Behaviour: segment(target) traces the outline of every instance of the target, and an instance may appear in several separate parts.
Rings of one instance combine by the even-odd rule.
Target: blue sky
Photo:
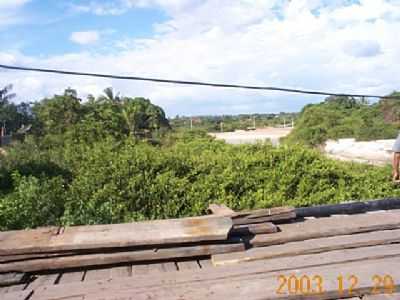
[[[397,41],[400,30],[400,0],[294,0],[87,0],[82,1],[18,0],[0,0],[0,63],[104,73],[160,77],[187,80],[195,80],[327,90],[341,92],[385,94],[400,88],[397,78],[400,59],[400,46]],[[165,108],[168,115],[229,114],[264,112],[297,111],[307,103],[321,101],[320,97],[277,93],[176,86],[146,83],[4,71],[0,71],[0,86],[13,82],[18,97],[17,101],[33,101],[62,92],[65,87],[76,88],[83,99],[89,94],[99,95],[108,85],[128,96],[145,96]]]

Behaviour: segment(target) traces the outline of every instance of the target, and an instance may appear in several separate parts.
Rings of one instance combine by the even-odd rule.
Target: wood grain
[[[400,242],[400,229],[396,229],[394,230],[378,231],[348,235],[343,235],[293,242],[265,247],[254,248],[241,252],[218,254],[212,255],[212,262],[214,266],[218,266],[249,261],[259,260],[277,257],[290,256],[324,252],[334,250],[370,246],[387,244]]]
[[[214,216],[161,220],[121,224],[105,225],[80,226],[68,227],[60,234],[58,234],[58,229],[44,229],[15,231],[10,234],[0,235],[0,255],[7,255],[26,254],[69,250],[106,248],[151,245],[162,245],[174,243],[180,243],[204,241],[225,240],[232,227],[232,222],[230,218]]]
[[[288,224],[283,224],[279,225],[280,232],[272,234],[257,235],[249,242],[254,246],[264,246],[311,239],[339,235],[346,235],[350,234],[400,228],[400,210],[392,210],[394,211],[378,212],[371,214],[364,214],[345,216],[338,218],[329,218],[309,219],[299,222]]]
[[[125,252],[105,253],[100,253],[59,257],[34,259],[32,260],[17,262],[0,264],[0,272],[16,271],[29,272],[44,270],[55,270],[78,267],[89,266],[97,266],[121,263],[158,260],[172,258],[179,258],[203,256],[220,253],[242,251],[246,248],[242,242],[238,244],[226,244],[204,245],[183,247],[143,250]]]
[[[153,288],[163,286],[168,286],[173,289],[181,285],[189,285],[193,283],[198,283],[206,285],[210,282],[228,280],[232,278],[251,276],[259,274],[265,274],[289,272],[294,269],[301,270],[309,274],[309,269],[330,265],[333,270],[342,264],[353,263],[362,265],[369,261],[384,258],[400,257],[400,246],[396,244],[389,245],[332,251],[326,253],[307,255],[301,255],[293,257],[287,257],[250,262],[239,265],[234,265],[210,268],[208,268],[203,272],[183,271],[177,272],[172,276],[161,273],[156,275],[147,276],[142,273],[137,274],[134,281],[130,278],[123,278],[99,281],[91,283],[84,282],[80,284],[73,284],[67,285],[61,292],[57,286],[40,287],[36,292],[44,297],[55,297],[61,293],[67,295],[71,295],[72,291],[78,293],[94,293],[99,290],[112,290],[116,289],[120,290],[136,288]]]
[[[225,278],[215,279],[196,280],[196,274],[200,275],[204,272],[194,272],[185,274],[187,278],[191,277],[191,282],[176,284],[176,279],[165,278],[162,284],[154,285],[154,281],[150,280],[144,285],[138,286],[133,280],[126,286],[113,289],[108,286],[97,285],[97,290],[75,291],[75,296],[84,296],[84,300],[100,300],[157,299],[171,300],[176,299],[221,299],[240,300],[247,299],[251,300],[266,299],[276,300],[281,299],[316,299],[321,300],[330,299],[347,298],[370,294],[373,286],[372,277],[376,274],[376,270],[381,269],[394,278],[396,288],[400,288],[400,257],[394,257],[360,262],[351,262],[338,265],[321,266],[304,269],[291,269],[284,272],[243,274],[234,277],[227,274]],[[323,292],[315,295],[291,294],[284,290],[278,295],[277,288],[279,283],[277,279],[280,275],[300,277],[304,275],[310,276],[317,273],[323,280]],[[353,274],[356,270],[358,280],[357,284],[351,291],[346,285],[341,293],[338,289],[337,278],[338,274]],[[32,300],[62,299],[63,290],[58,290],[58,297],[43,293],[34,293]]]
[[[6,273],[0,274],[0,287],[14,284],[22,283],[24,278],[25,277],[26,277],[24,273],[8,272],[10,273]]]

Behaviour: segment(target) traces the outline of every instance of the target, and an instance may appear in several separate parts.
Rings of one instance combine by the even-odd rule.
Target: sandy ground
[[[393,154],[392,149],[395,139],[369,141],[367,142],[359,142],[354,139],[341,139],[339,140],[328,140],[322,150],[328,157],[339,160],[351,161],[376,165],[383,165],[391,163]],[[292,128],[275,128],[269,127],[249,131],[239,130],[234,132],[214,133],[209,133],[217,139],[223,140],[230,144],[249,144],[269,140],[275,145],[279,145],[279,139],[286,136],[291,132]]]
[[[366,163],[377,165],[381,165],[390,164],[392,159],[393,152],[391,150],[395,140],[393,139],[383,140],[379,140],[364,142],[358,142],[353,139],[341,139],[337,141],[331,140],[327,141],[324,150],[328,157],[340,160],[351,161]]]
[[[213,136],[217,139],[224,140],[230,144],[247,144],[254,143],[262,141],[270,140],[274,144],[279,144],[279,139],[286,136],[291,132],[292,128],[278,128],[268,127],[266,128],[262,128],[254,130],[244,131],[246,130],[238,130],[234,132],[212,133],[209,134]]]

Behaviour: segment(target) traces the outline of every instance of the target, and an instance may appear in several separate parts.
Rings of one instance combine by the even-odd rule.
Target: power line
[[[65,75],[84,76],[107,78],[123,80],[147,81],[152,82],[174,84],[182,85],[205,86],[223,88],[233,88],[257,90],[279,91],[284,92],[305,94],[329,96],[337,96],[375,98],[385,98],[400,99],[400,96],[386,96],[376,95],[358,94],[336,93],[321,91],[316,91],[297,89],[286,88],[267,86],[257,86],[249,85],[229,84],[195,81],[173,80],[169,79],[165,79],[146,77],[128,76],[105,74],[80,72],[52,69],[35,68],[4,65],[0,64],[0,68],[12,70],[29,71],[45,73],[61,74]]]

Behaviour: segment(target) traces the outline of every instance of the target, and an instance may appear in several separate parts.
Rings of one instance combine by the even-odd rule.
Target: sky
[[[288,87],[344,93],[387,94],[400,88],[400,0],[134,0],[0,0],[0,64],[112,74],[224,83]],[[0,87],[12,83],[17,94],[16,102],[35,101],[61,93],[68,87],[74,88],[84,100],[88,94],[99,95],[108,86],[125,96],[142,96],[163,107],[168,116],[183,115],[201,115],[290,112],[298,111],[306,104],[322,101],[321,96],[287,94],[278,92],[196,87],[94,78],[0,70]]]

